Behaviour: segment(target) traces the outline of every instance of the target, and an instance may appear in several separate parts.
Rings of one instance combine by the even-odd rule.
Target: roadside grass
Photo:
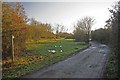
[[[3,67],[3,78],[17,78],[32,72],[35,71],[40,70],[40,69],[48,66],[52,64],[62,60],[73,54],[78,51],[79,51],[88,47],[90,45],[83,43],[85,42],[74,42],[74,40],[72,39],[62,39],[58,40],[49,42],[45,41],[42,41],[42,44],[40,41],[36,43],[35,41],[32,43],[26,43],[26,46],[27,50],[22,53],[21,52],[21,57],[15,59],[15,60],[14,64],[9,65],[8,67]],[[54,53],[48,52],[49,49],[53,49],[57,52]],[[5,63],[4,64],[7,62],[5,61],[4,61]],[[62,50],[62,52],[59,51]]]
[[[104,75],[105,78],[118,78],[118,74],[117,76],[118,70],[118,66],[117,57],[113,51],[111,49],[111,54],[110,52],[108,61]]]

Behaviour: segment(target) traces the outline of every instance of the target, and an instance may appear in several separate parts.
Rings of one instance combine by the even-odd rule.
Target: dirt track
[[[92,46],[91,46],[87,49],[83,51],[78,53],[78,54],[71,56],[73,57],[68,58],[65,60],[57,63],[41,70],[34,73],[29,74],[23,77],[26,78],[101,78],[103,74],[104,67],[105,61],[106,63],[106,58],[109,52],[109,48],[105,45],[91,42]]]

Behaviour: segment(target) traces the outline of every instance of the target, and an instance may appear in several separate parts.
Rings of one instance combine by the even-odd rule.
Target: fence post
[[[11,32],[11,47],[12,59],[13,64],[14,62],[14,40],[13,42],[14,37],[12,31]]]

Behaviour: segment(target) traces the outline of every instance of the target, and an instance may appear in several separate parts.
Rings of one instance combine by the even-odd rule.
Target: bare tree
[[[91,17],[84,17],[84,18],[77,21],[76,29],[80,29],[78,30],[83,31],[81,32],[85,34],[83,35],[84,37],[85,42],[87,42],[88,44],[90,37],[91,31],[91,27],[92,27],[95,20],[96,19],[94,19]],[[74,33],[76,31],[75,29]]]

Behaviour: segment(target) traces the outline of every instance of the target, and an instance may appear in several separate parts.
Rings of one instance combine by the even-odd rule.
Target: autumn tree
[[[3,58],[7,58],[5,57],[12,55],[9,53],[13,53],[11,51],[12,46],[11,48],[11,35],[15,36],[14,37],[14,46],[15,50],[14,48],[15,53],[21,53],[19,52],[25,49],[25,48],[24,44],[26,39],[25,33],[26,35],[26,33],[24,29],[27,28],[26,22],[27,24],[28,19],[25,14],[25,12],[23,6],[22,7],[21,3],[5,3],[5,1],[2,5],[2,50]]]
[[[33,18],[30,20],[28,35],[28,41],[35,40],[46,39],[50,39],[55,38],[55,35],[54,35],[52,26],[50,24],[46,23],[39,22]]]

